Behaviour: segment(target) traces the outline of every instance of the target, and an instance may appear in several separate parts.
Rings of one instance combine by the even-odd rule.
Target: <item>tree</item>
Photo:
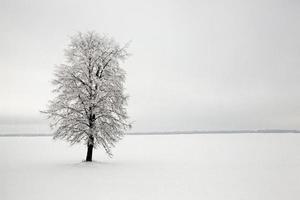
[[[124,89],[125,71],[120,66],[120,62],[126,59],[128,55],[127,50],[127,45],[121,47],[112,39],[98,34],[94,32],[89,32],[85,33],[79,33],[71,38],[70,46],[65,50],[66,62],[58,66],[55,72],[55,78],[53,81],[55,88],[53,92],[57,95],[49,104],[47,110],[43,111],[51,120],[50,126],[55,129],[54,135],[54,139],[58,138],[66,140],[73,144],[84,141],[87,146],[87,150],[86,161],[92,161],[93,149],[98,146],[102,146],[108,155],[112,156],[111,148],[123,137],[124,131],[130,127],[126,110],[127,101],[128,97],[124,93]]]

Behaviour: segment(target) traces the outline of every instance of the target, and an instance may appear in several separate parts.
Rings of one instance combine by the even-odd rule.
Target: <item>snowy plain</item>
[[[70,199],[74,200],[81,199],[124,200],[173,199],[194,199],[217,200],[223,199],[234,200],[279,200],[286,199],[293,200],[300,199],[300,134],[272,134],[205,134],[183,135],[150,135],[126,136],[117,146],[114,150],[114,156],[111,160],[104,154],[102,149],[97,149],[94,153],[95,163],[88,163],[82,162],[86,152],[85,146],[81,145],[72,146],[62,141],[53,141],[51,137],[0,137],[0,200],[41,200]]]

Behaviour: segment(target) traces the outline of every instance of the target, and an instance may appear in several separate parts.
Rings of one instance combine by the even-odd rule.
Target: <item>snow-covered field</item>
[[[73,200],[80,199],[118,199],[123,200],[174,199],[233,200],[300,200],[300,134],[201,134],[199,135],[182,135],[126,136],[114,150],[115,156],[111,159],[107,158],[99,148],[94,155],[95,163],[85,163],[80,161],[85,157],[86,150],[84,146],[71,146],[61,141],[54,141],[49,137],[0,137],[0,200],[43,200],[68,199]]]

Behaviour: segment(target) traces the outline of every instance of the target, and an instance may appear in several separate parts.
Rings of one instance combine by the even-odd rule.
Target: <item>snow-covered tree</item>
[[[55,86],[54,92],[57,96],[50,102],[46,111],[42,111],[52,120],[50,126],[55,130],[54,137],[66,140],[73,144],[83,142],[87,145],[87,152],[86,161],[92,161],[93,149],[98,146],[102,146],[108,155],[112,156],[111,148],[123,137],[124,131],[130,127],[126,110],[127,100],[128,97],[124,94],[124,89],[125,71],[120,66],[121,61],[127,58],[127,45],[122,47],[112,39],[98,34],[94,32],[89,32],[85,33],[79,33],[71,38],[70,46],[65,50],[66,62],[58,66],[55,72],[55,79],[52,81]]]

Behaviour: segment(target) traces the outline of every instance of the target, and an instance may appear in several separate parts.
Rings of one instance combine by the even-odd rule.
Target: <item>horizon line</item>
[[[300,130],[296,129],[241,129],[239,130],[202,130],[182,131],[160,131],[140,132],[128,132],[123,135],[170,135],[191,134],[229,134],[250,133],[300,133]],[[53,133],[4,133],[0,133],[0,137],[25,137],[44,136],[53,136]]]

